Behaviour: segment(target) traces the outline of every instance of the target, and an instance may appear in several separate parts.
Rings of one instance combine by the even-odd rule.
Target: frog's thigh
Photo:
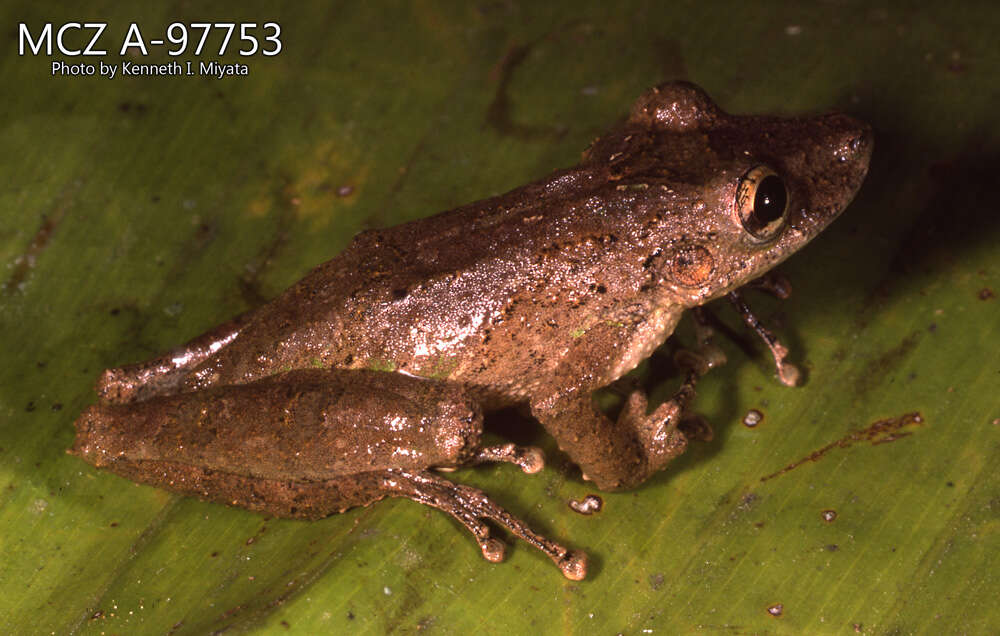
[[[97,382],[97,392],[102,402],[113,404],[131,403],[148,399],[155,396],[175,393],[188,372],[222,348],[232,342],[249,320],[253,311],[248,311],[200,335],[183,345],[174,349],[159,357],[139,363],[105,370]]]
[[[291,371],[252,382],[160,397],[132,404],[98,405],[86,410],[78,421],[76,452],[99,467],[119,459],[170,461],[235,474],[252,474],[262,478],[295,481],[326,481],[349,475],[389,468],[423,469],[432,466],[458,466],[475,461],[512,461],[529,469],[541,461],[525,449],[481,449],[482,411],[463,386],[389,373],[363,370],[305,369]]]

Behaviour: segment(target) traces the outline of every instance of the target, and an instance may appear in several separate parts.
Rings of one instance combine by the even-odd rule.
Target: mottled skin
[[[270,303],[214,329],[174,352],[150,362],[106,371],[97,388],[102,402],[125,412],[152,398],[183,400],[202,395],[223,396],[237,387],[296,368],[371,369],[428,378],[460,389],[462,396],[484,410],[524,404],[600,489],[613,490],[637,486],[684,449],[684,435],[676,428],[683,400],[671,400],[647,415],[645,395],[634,393],[616,422],[595,408],[590,395],[635,367],[670,336],[682,312],[732,291],[771,269],[819,233],[852,199],[866,174],[872,145],[868,126],[840,113],[798,118],[729,115],[720,110],[698,87],[677,81],[651,89],[637,101],[625,125],[593,142],[580,164],[508,193],[407,224],[360,233],[342,253],[318,267]],[[742,179],[757,166],[765,166],[783,179],[788,198],[787,217],[773,235],[761,240],[742,225],[736,199]],[[400,494],[365,481],[347,503],[367,503],[374,495]],[[277,503],[257,505],[236,496],[232,502],[279,514],[288,512]],[[294,482],[312,482],[317,476],[294,470],[280,476]],[[224,479],[241,480],[254,473],[252,464],[244,464]],[[153,481],[133,466],[127,476]],[[347,474],[365,473],[348,462]],[[194,469],[211,467],[200,459]],[[161,460],[183,462],[169,454]]]
[[[101,405],[85,411],[76,427],[83,430],[114,429],[116,436],[107,436],[86,451],[98,464],[108,464],[123,456],[133,461],[162,460],[165,447],[170,449],[170,461],[263,479],[282,480],[292,475],[306,482],[387,469],[420,470],[432,466],[460,466],[474,461],[482,433],[480,407],[456,385],[379,372],[311,369],[293,371],[242,385],[213,387],[184,396],[162,396],[129,405]]]

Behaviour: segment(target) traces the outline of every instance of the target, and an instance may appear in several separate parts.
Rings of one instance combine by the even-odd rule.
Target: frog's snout
[[[870,159],[874,144],[873,133],[871,127],[863,123],[853,119],[857,124],[857,129],[845,133],[842,141],[837,150],[838,161],[847,162],[851,161],[862,162],[866,167]]]
[[[838,163],[860,168],[862,175],[866,172],[874,145],[874,137],[872,129],[868,124],[842,113],[831,113],[826,116],[826,123],[828,127],[828,133],[826,147],[831,149]]]

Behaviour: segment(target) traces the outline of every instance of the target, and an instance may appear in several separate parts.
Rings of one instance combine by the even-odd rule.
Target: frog
[[[570,580],[587,576],[587,556],[534,532],[481,491],[443,478],[442,472],[487,461],[511,462],[529,474],[541,470],[545,459],[536,447],[482,445],[482,414],[514,406],[530,412],[589,482],[604,492],[637,488],[683,452],[689,442],[679,422],[691,407],[697,383],[713,364],[697,354],[682,366],[684,379],[674,396],[651,409],[647,394],[634,386],[614,419],[595,405],[594,393],[617,382],[663,345],[685,313],[727,296],[771,347],[782,382],[794,384],[783,346],[750,314],[739,294],[822,232],[851,203],[867,173],[874,141],[870,126],[841,112],[796,116],[728,114],[692,82],[674,81],[654,86],[639,97],[625,120],[589,145],[578,164],[500,195],[392,227],[364,230],[341,252],[269,301],[152,360],[106,370],[97,382],[98,403],[80,414],[73,454],[127,478],[276,516],[316,519],[395,495],[444,510],[472,533],[488,561],[503,560],[506,544],[490,534],[489,520],[545,553]]]

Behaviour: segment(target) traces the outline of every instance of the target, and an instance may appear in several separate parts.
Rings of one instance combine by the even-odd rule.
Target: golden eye
[[[741,178],[736,195],[736,209],[741,223],[746,231],[757,241],[766,241],[775,237],[784,224],[788,207],[788,194],[784,183],[780,176],[771,168],[761,165],[751,169]]]

